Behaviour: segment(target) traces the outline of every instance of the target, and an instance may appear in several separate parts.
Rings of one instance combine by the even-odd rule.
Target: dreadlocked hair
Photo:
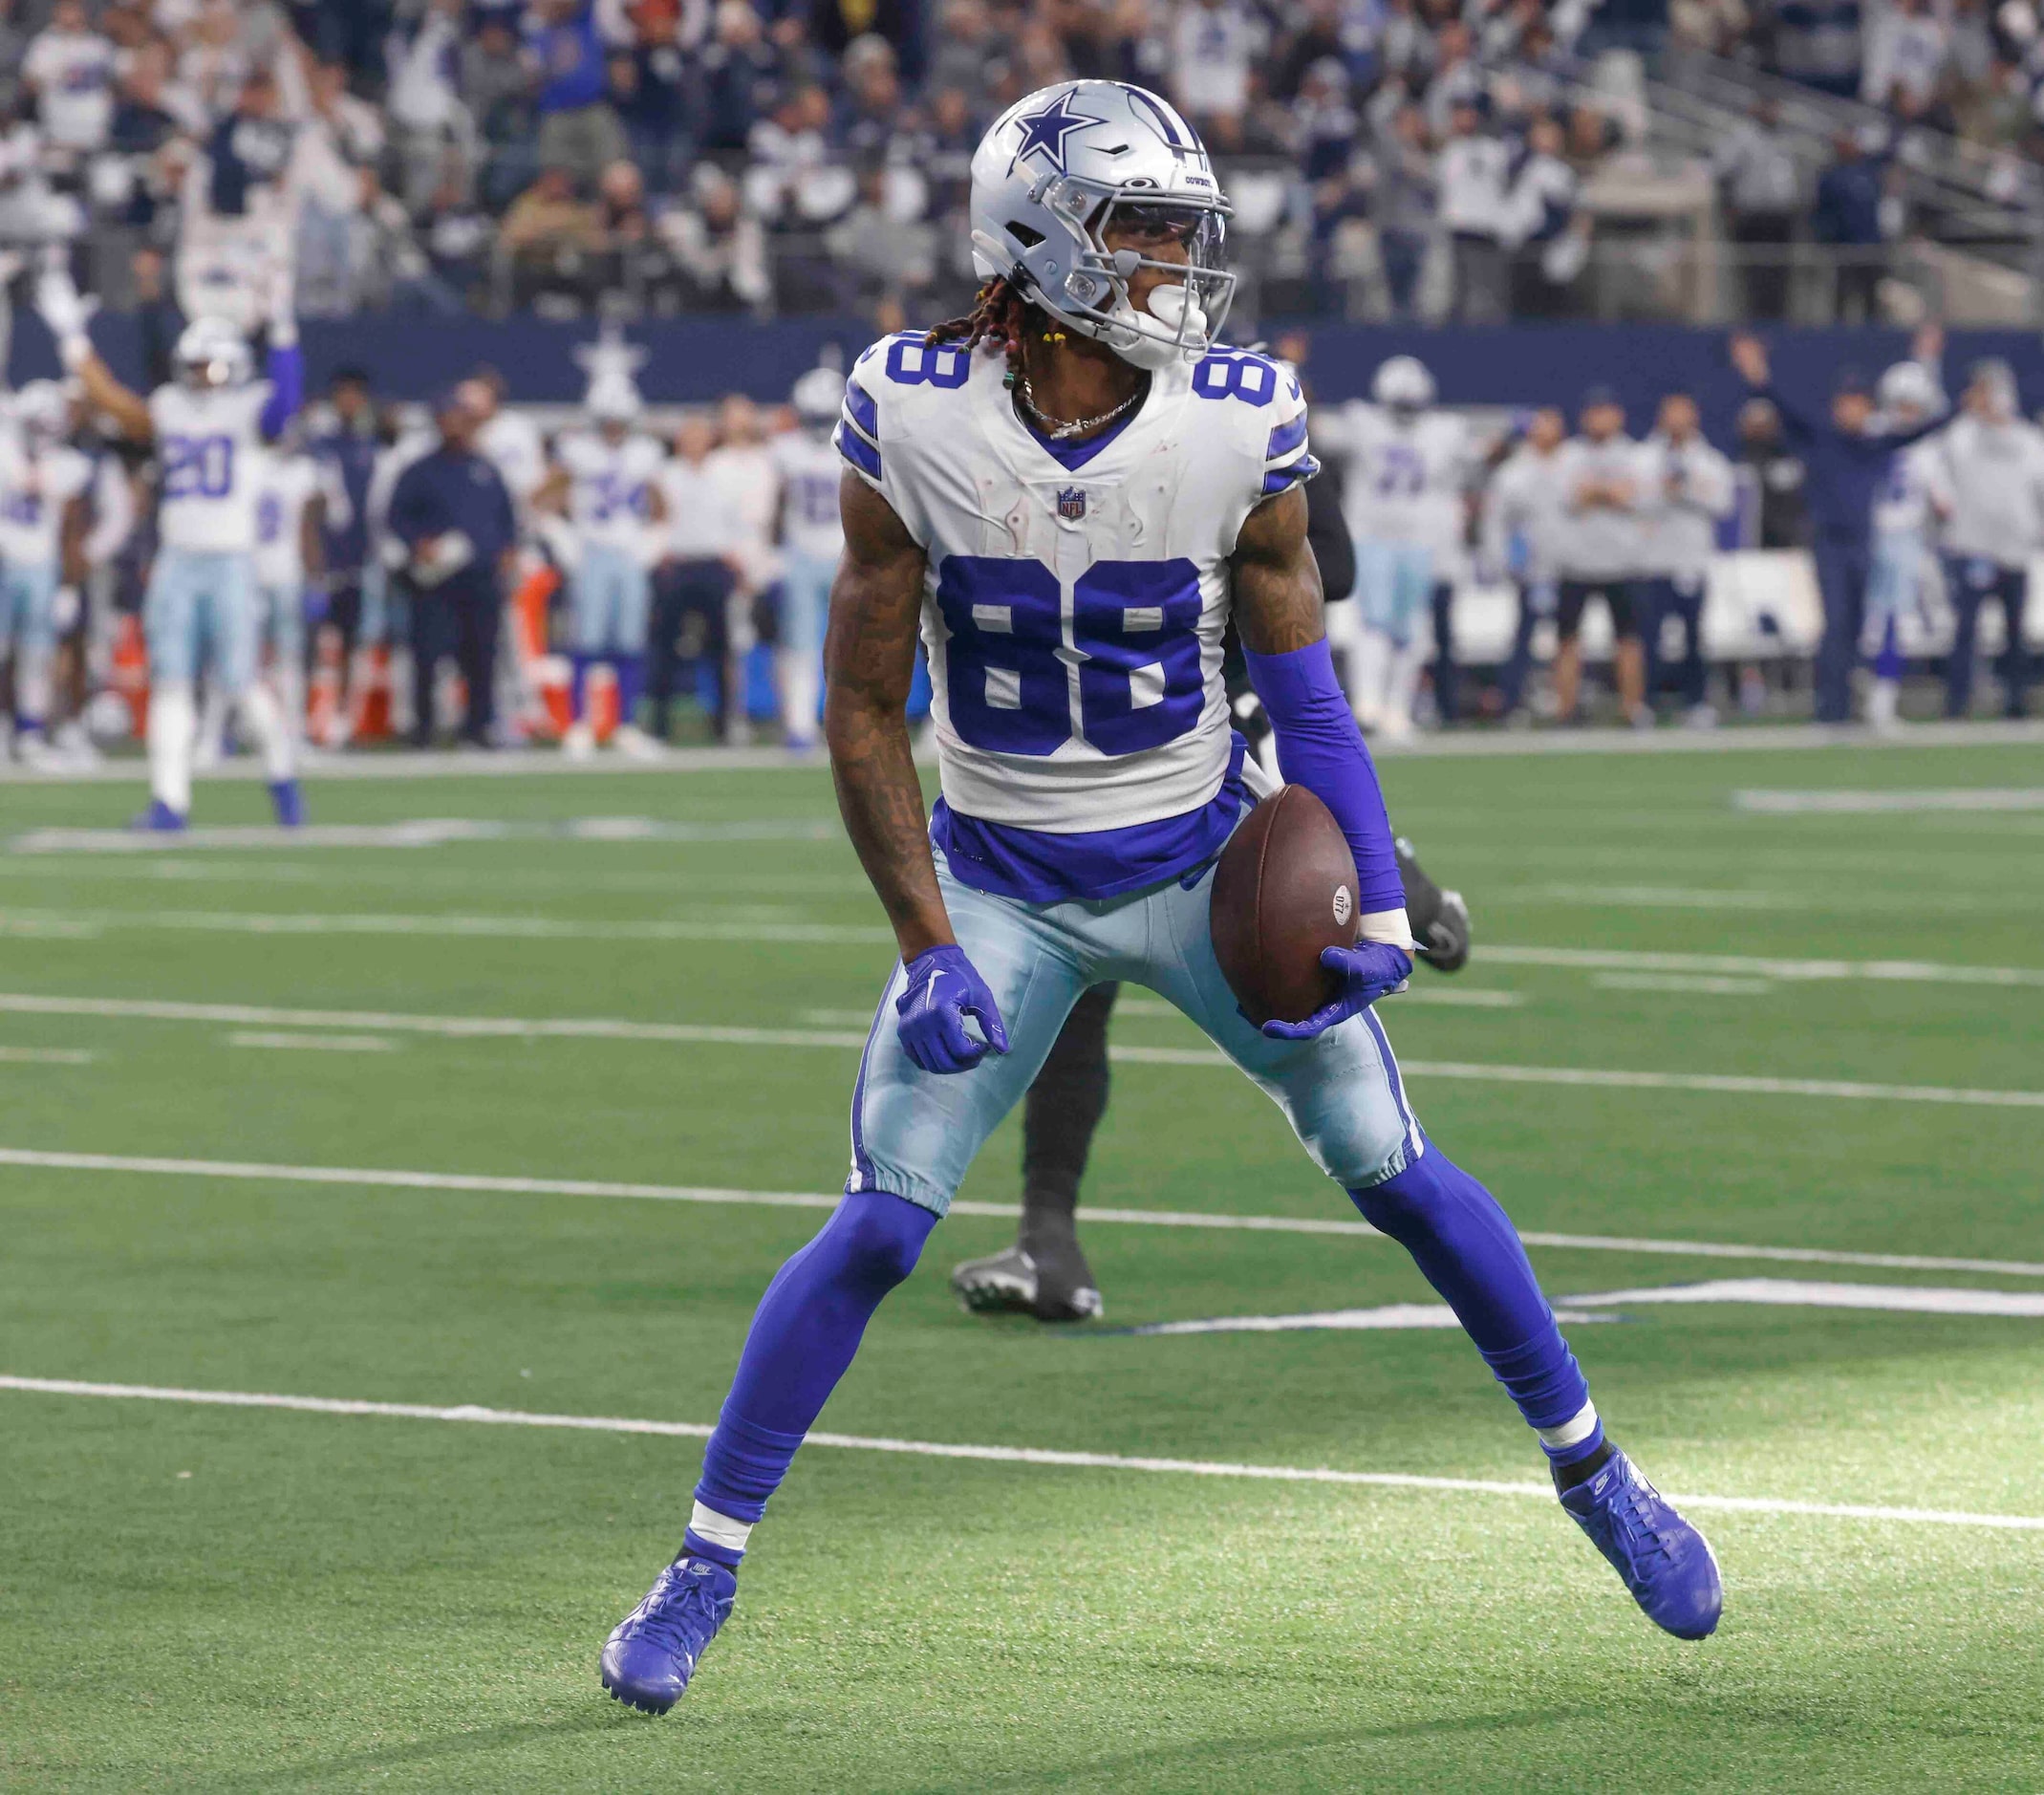
[[[1063,332],[1043,309],[1027,299],[1007,276],[995,276],[980,286],[970,313],[933,327],[925,336],[926,347],[959,342],[969,352],[984,343],[999,344],[1004,353],[1010,385],[1021,375],[1024,341],[1032,333],[1062,341]]]

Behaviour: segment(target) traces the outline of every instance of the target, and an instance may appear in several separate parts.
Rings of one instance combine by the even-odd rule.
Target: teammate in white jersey
[[[599,661],[610,664],[616,681],[619,722],[614,740],[621,752],[640,756],[657,752],[657,746],[637,724],[638,701],[643,690],[650,598],[650,561],[657,548],[656,529],[664,514],[657,480],[666,458],[656,440],[634,428],[642,408],[635,390],[614,381],[597,384],[587,406],[592,427],[564,434],[555,446],[556,472],[538,489],[540,503],[564,502],[573,539],[575,562],[570,578],[573,722],[563,742],[564,751],[578,758],[593,753],[597,745],[588,715],[589,673]]]
[[[289,730],[295,741],[302,738],[306,710],[306,624],[312,581],[322,571],[324,530],[346,527],[347,496],[333,466],[294,443],[275,450],[266,458],[257,501],[256,573],[261,610],[260,642],[269,650],[269,676]]]
[[[831,599],[826,728],[843,817],[900,945],[851,1096],[852,1163],[843,1204],[767,1288],[711,1438],[681,1552],[604,1646],[600,1676],[617,1699],[658,1713],[674,1705],[732,1606],[747,1540],[887,1291],[907,1277],[979,1145],[1033,1079],[1081,992],[1108,979],[1144,983],[1178,1006],[1280,1106],[1310,1154],[1376,1225],[1408,1246],[1546,1446],[1562,1500],[1658,1625],[1691,1638],[1713,1630],[1723,1599],[1710,1548],[1609,1441],[1508,1219],[1482,1185],[1451,1163],[1414,1120],[1373,1003],[1404,986],[1412,946],[1388,822],[1366,748],[1332,671],[1302,486],[1315,471],[1299,384],[1268,358],[1216,344],[1233,284],[1220,260],[1226,206],[1200,141],[1171,105],[1127,83],[1085,79],[1040,90],[1008,109],[975,154],[970,212],[982,290],[971,317],[876,343],[851,370],[839,432],[847,549]],[[1305,1022],[1255,1025],[1239,1010],[1211,944],[1212,865],[1248,802],[1220,666],[1231,619],[1277,737],[1281,770],[1327,804],[1355,855],[1362,942],[1323,956],[1336,998]],[[905,711],[918,633],[931,655],[941,799],[927,826]]]
[[[830,439],[846,388],[842,375],[819,366],[797,380],[791,397],[799,426],[771,444],[780,477],[778,527],[781,588],[779,663],[786,746],[803,752],[816,746],[822,648],[830,587],[845,542],[837,495],[844,464]]]
[[[1349,700],[1364,726],[1401,740],[1412,733],[1412,702],[1426,653],[1422,633],[1431,618],[1442,667],[1449,665],[1446,620],[1461,550],[1473,455],[1467,423],[1455,414],[1433,409],[1435,383],[1422,362],[1402,355],[1381,364],[1372,381],[1372,402],[1354,401],[1317,422],[1318,442],[1348,462],[1344,504],[1356,549],[1356,606],[1338,609],[1332,619],[1345,627]],[[1442,693],[1444,715],[1452,702]]]
[[[1861,649],[1872,664],[1865,704],[1866,721],[1884,732],[1897,726],[1903,664],[1901,624],[1904,616],[1923,615],[1934,528],[1952,511],[1939,442],[1934,437],[1895,452],[1872,507],[1872,540]],[[1906,432],[1945,408],[1938,377],[1923,362],[1904,360],[1884,371],[1876,391],[1880,409]]]
[[[90,460],[68,443],[72,407],[68,396],[55,381],[40,380],[25,384],[9,407],[8,429],[0,438],[0,662],[12,659],[13,745],[26,764],[53,769],[59,762],[49,739],[53,664],[63,607],[58,595],[69,586],[74,597],[81,567],[87,492],[94,477]]]
[[[292,742],[271,695],[255,677],[258,603],[255,587],[256,497],[265,444],[282,433],[301,402],[303,373],[288,278],[277,275],[269,295],[269,379],[251,381],[249,347],[239,332],[220,319],[200,318],[186,328],[175,347],[178,378],[143,399],[120,383],[93,348],[84,327],[90,311],[61,270],[51,270],[38,283],[37,305],[88,400],[136,441],[154,444],[159,464],[158,524],[160,544],[142,611],[152,681],[147,732],[152,800],[137,826],[167,832],[187,827],[198,721],[194,689],[202,669],[235,702],[265,760],[275,814],[287,828],[303,820]]]

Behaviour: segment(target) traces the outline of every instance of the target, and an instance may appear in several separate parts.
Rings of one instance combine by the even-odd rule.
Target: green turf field
[[[2044,1790],[2044,1527],[1992,1527],[1979,1517],[2044,1517],[2044,1318],[1727,1303],[1628,1304],[1570,1332],[1613,1431],[1665,1488],[1760,1503],[1699,1511],[1729,1590],[1723,1631],[1701,1647],[1658,1635],[1552,1501],[1515,1492],[1300,1482],[810,1448],[754,1540],[736,1616],[676,1713],[648,1721],[601,1696],[596,1650],[678,1542],[701,1448],[695,1438],[0,1390],[0,1785],[29,1789],[747,1789]],[[36,830],[112,828],[136,807],[132,788],[0,786],[0,1374],[699,1424],[713,1419],[757,1291],[822,1210],[190,1173],[190,1160],[826,1194],[843,1180],[848,1090],[890,951],[819,770],[353,782],[312,788],[320,824],[460,818],[526,828],[439,845],[33,852]],[[1964,1270],[1536,1245],[1557,1296],[1752,1278],[2044,1294],[2044,811],[1740,809],[1734,793],[2044,787],[2044,748],[2002,747],[1397,761],[1386,768],[1395,818],[1476,914],[1477,962],[1383,1008],[1429,1130],[1534,1232],[1980,1261]],[[1400,1251],[1381,1238],[1107,1223],[1088,1237],[1108,1329],[1070,1333],[969,1320],[948,1299],[948,1266],[1002,1241],[1001,1219],[956,1215],[879,1320],[822,1425],[844,1435],[1530,1484],[1542,1475],[1536,1447],[1458,1332],[1416,1330],[1130,1336],[1128,1325],[1430,1301]],[[1114,1025],[1122,1060],[1087,1200],[1134,1209],[1352,1220],[1263,1101],[1171,1016],[1130,1003]],[[963,1198],[1013,1200],[1014,1125],[982,1155]],[[583,1034],[449,1030],[445,1018],[668,1025]],[[204,821],[259,821],[259,786],[203,789]],[[1949,1512],[1946,1521],[1769,1510],[1768,1502]],[[1674,1083],[1555,1082],[1553,1069],[1676,1075]],[[562,827],[593,816],[693,825],[664,834]],[[22,1161],[35,1153],[158,1161],[86,1169]],[[1887,962],[1996,969],[1957,981]]]

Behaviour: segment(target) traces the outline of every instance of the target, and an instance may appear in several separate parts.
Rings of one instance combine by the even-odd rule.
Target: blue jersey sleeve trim
[[[1265,454],[1266,461],[1276,461],[1289,455],[1305,442],[1307,431],[1306,415],[1302,412],[1286,422],[1282,422],[1274,427],[1270,435]]]
[[[877,443],[878,435],[877,402],[854,378],[847,385],[844,401],[844,415],[865,437]]]
[[[883,465],[880,452],[847,423],[841,423],[835,434],[835,443],[843,458],[869,479],[877,482],[882,478]]]
[[[1319,473],[1321,464],[1309,454],[1304,454],[1282,467],[1270,469],[1264,476],[1262,491],[1266,497],[1281,492],[1294,484],[1302,483]]]

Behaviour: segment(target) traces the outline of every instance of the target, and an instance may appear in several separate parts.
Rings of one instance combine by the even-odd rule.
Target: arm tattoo
[[[1324,635],[1322,580],[1307,536],[1307,506],[1304,492],[1297,485],[1253,510],[1239,531],[1232,563],[1235,616],[1246,647],[1267,656],[1288,653],[1321,640]]]
[[[895,931],[904,960],[954,940],[939,890],[906,717],[924,579],[925,556],[882,497],[848,472],[841,493],[847,546],[832,590],[827,637],[825,729],[840,810],[853,845]]]

